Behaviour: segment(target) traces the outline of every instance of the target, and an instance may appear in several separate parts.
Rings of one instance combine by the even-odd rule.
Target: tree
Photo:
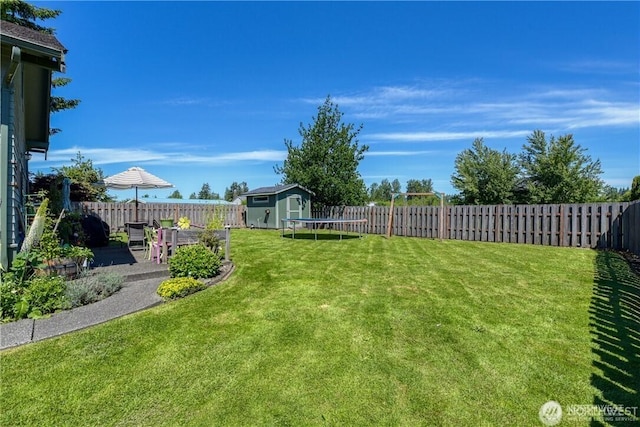
[[[59,213],[62,209],[62,191],[64,178],[70,178],[70,200],[75,202],[84,201],[89,201],[108,202],[113,200],[107,193],[107,189],[104,185],[100,185],[104,177],[102,170],[93,166],[92,161],[83,157],[79,151],[76,158],[70,160],[74,163],[70,166],[65,166],[58,168],[52,168],[53,173],[45,174],[41,172],[31,176],[29,193],[35,194],[44,192],[49,199],[51,212],[55,214]]]
[[[204,183],[201,188],[201,189],[198,194],[197,199],[209,200],[213,200],[220,199],[220,197],[218,193],[212,192],[208,183]]]
[[[385,178],[379,184],[373,183],[369,189],[369,200],[379,202],[390,202],[392,194],[401,192],[401,185],[398,179],[396,179],[392,182]]]
[[[168,198],[173,199],[183,199],[183,197],[179,191],[180,190],[174,190],[168,197]]]
[[[460,201],[465,204],[508,204],[516,202],[516,187],[519,171],[516,161],[516,156],[505,151],[501,152],[485,146],[482,138],[477,138],[473,143],[472,148],[464,150],[455,157],[455,173],[452,177],[452,184],[460,193]]]
[[[552,136],[548,142],[543,131],[536,130],[528,138],[519,157],[526,193],[526,202],[533,204],[564,203],[584,203],[597,200],[602,191],[604,183],[599,177],[602,173],[600,160],[592,161],[591,157],[585,154],[586,149],[581,148],[574,140],[571,134],[561,136],[557,139]]]
[[[391,182],[392,192],[393,193],[398,193],[402,192],[402,189],[400,181],[396,178]]]
[[[411,179],[407,181],[406,192],[409,193],[430,193],[434,192],[433,184],[431,179],[423,179],[421,180]],[[409,195],[407,197],[409,204],[414,205],[436,205],[440,203],[438,197],[433,195],[429,196],[413,196]]]
[[[231,186],[225,189],[225,193],[224,198],[225,200],[230,202],[232,201],[242,194],[248,192],[249,190],[247,183],[243,181],[243,182],[239,183],[234,181]]]
[[[356,127],[352,124],[346,124],[342,122],[343,115],[328,95],[323,105],[318,107],[318,114],[306,128],[301,122],[299,131],[302,140],[300,146],[295,146],[291,140],[284,139],[288,154],[281,167],[277,164],[273,170],[282,176],[281,183],[286,184],[297,183],[314,192],[314,205],[321,206],[362,205],[367,197],[366,187],[358,171],[359,162],[364,158],[364,154],[368,149],[367,145],[360,146],[357,137],[363,126]]]
[[[630,201],[640,200],[640,175],[633,177],[631,187],[625,190],[620,200],[623,201],[627,201],[632,202]]]
[[[630,193],[630,188],[617,188],[610,185],[603,185],[600,196],[594,201],[601,202],[617,202],[628,201],[627,197]]]
[[[409,193],[424,193],[433,192],[433,184],[431,179],[425,179],[419,180],[411,179],[407,181],[406,192]]]
[[[63,12],[60,10],[34,6],[22,0],[2,0],[0,3],[0,20],[7,21],[40,32],[48,34],[55,34],[55,28],[42,25],[37,23],[56,18]],[[78,99],[69,99],[58,96],[51,96],[50,101],[50,109],[52,113],[70,109],[76,108],[81,101]],[[54,77],[51,82],[52,89],[63,87],[67,85],[71,82],[71,78]],[[49,132],[53,135],[61,131],[57,128],[51,128]]]
[[[384,179],[379,183],[373,183],[369,190],[369,197],[371,201],[375,201],[380,202],[390,200],[392,190],[391,185],[388,179]]]
[[[36,21],[42,21],[57,18],[63,11],[34,6],[21,0],[3,0],[0,4],[0,19],[6,21],[14,23],[33,30],[49,34],[55,34],[55,28],[39,25]]]
[[[57,96],[52,95],[50,99],[50,109],[51,113],[55,113],[63,110],[72,109],[77,107],[81,101],[78,99],[68,99],[63,97]],[[71,82],[70,78],[57,77],[52,79],[52,88],[57,88],[65,86]],[[62,131],[58,128],[50,128],[50,134],[56,134]]]
[[[198,199],[202,199],[206,200],[209,199],[213,199],[209,184],[208,183],[204,183],[201,188],[201,189],[198,194]]]
[[[84,158],[79,150],[75,159],[71,159],[72,166],[63,166],[59,168],[52,168],[52,170],[70,179],[72,183],[71,188],[71,201],[93,201],[104,202],[112,200],[107,194],[107,188],[103,185],[98,185],[104,180],[104,175],[101,169],[94,166],[92,160]]]
[[[192,199],[196,199],[198,198],[195,192],[194,192],[190,194],[189,199],[194,200]]]

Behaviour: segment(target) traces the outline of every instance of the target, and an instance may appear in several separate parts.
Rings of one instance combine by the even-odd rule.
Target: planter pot
[[[81,269],[77,263],[70,259],[58,259],[56,260],[51,260],[47,261],[47,265],[41,268],[36,269],[36,275],[42,276],[45,275],[55,275],[62,276],[68,279],[74,278],[80,273]]]
[[[174,221],[173,223],[173,219],[161,219],[160,222],[161,227],[166,228],[168,228],[173,227]]]

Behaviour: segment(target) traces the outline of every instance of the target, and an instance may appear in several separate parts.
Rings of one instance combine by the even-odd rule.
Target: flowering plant
[[[180,217],[178,221],[178,227],[181,229],[189,229],[190,227],[190,221],[188,217]]]

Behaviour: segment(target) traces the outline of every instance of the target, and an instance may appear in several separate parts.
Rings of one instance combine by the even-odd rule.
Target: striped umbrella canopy
[[[128,189],[135,188],[136,194],[135,200],[136,200],[135,218],[138,222],[138,188],[146,189],[163,188],[169,188],[174,186],[172,184],[150,173],[139,167],[132,167],[124,171],[106,178],[104,178],[104,183],[107,188],[120,189]]]

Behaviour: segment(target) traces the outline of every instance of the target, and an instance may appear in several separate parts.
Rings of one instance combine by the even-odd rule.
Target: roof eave
[[[66,50],[62,50],[56,49],[25,40],[6,34],[2,34],[0,38],[2,43],[20,48],[22,52],[22,60],[51,70],[64,73],[66,71],[65,58],[65,54]]]

